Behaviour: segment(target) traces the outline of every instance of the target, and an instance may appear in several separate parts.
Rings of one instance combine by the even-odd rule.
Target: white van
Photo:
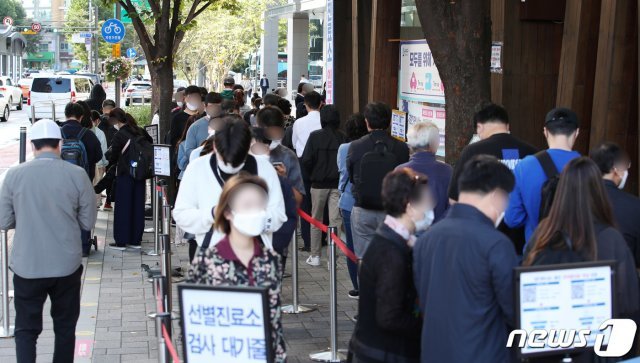
[[[29,94],[28,105],[30,108],[30,114],[29,118],[32,123],[42,118],[65,121],[64,110],[67,103],[88,99],[93,84],[91,80],[85,77],[78,77],[70,75],[64,75],[60,76],[34,76]]]

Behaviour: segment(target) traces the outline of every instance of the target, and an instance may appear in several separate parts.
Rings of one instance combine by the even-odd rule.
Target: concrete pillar
[[[308,13],[295,13],[293,17],[288,19],[287,48],[288,61],[287,68],[287,89],[290,98],[297,89],[298,85],[303,74],[308,78],[308,63],[309,41],[309,18]]]
[[[262,46],[260,50],[260,72],[256,80],[257,91],[260,91],[260,80],[263,74],[266,74],[269,81],[269,91],[277,87],[278,67],[278,18],[274,17],[265,17],[263,24],[264,29],[261,38],[261,42]],[[259,93],[261,96],[261,91]]]

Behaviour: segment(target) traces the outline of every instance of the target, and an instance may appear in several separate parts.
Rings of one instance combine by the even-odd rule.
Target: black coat
[[[422,319],[418,316],[417,295],[413,280],[411,248],[407,246],[407,241],[383,223],[378,229],[363,258],[359,276],[359,315],[350,345],[350,349],[356,356],[359,362],[389,362],[402,363],[419,362]]]
[[[338,130],[328,127],[312,132],[309,137],[302,156],[301,165],[305,170],[306,175],[309,175],[312,188],[325,189],[338,189],[339,173],[337,163],[337,152],[340,145],[345,143],[346,137]]]
[[[123,175],[129,173],[129,167],[126,162],[123,162],[122,153],[125,146],[129,140],[141,135],[145,137],[150,143],[154,143],[151,137],[145,130],[140,128],[134,129],[127,125],[125,125],[119,129],[113,138],[112,144],[106,154],[108,160],[110,165],[116,165],[116,175]]]
[[[637,197],[618,189],[616,185],[611,181],[605,180],[605,184],[608,196],[611,203],[618,229],[622,234],[626,241],[630,249],[635,262],[636,267],[640,269],[640,199]]]

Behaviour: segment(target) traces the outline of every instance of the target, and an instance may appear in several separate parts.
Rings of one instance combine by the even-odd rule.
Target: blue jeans
[[[353,240],[351,228],[351,212],[343,209],[340,209],[341,214],[343,219],[344,228],[346,236],[346,243],[348,248],[353,252],[354,250]],[[358,291],[358,265],[354,262],[347,258],[347,265],[349,273],[354,289]]]

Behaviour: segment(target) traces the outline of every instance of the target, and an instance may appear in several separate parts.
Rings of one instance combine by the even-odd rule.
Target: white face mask
[[[281,144],[282,140],[283,139],[278,139],[280,140],[272,140],[269,146],[269,148],[270,150],[274,150],[276,148]]]
[[[628,176],[629,175],[628,170],[625,170],[624,175],[623,173],[622,179],[619,185],[618,184],[618,189],[624,189]]]
[[[227,174],[232,174],[230,175],[236,174],[241,171],[244,166],[244,163],[243,163],[237,167],[234,167],[230,164],[228,164],[223,161],[219,158],[217,158],[217,160],[218,168],[223,172]]]
[[[187,107],[190,111],[194,111],[198,110],[199,106],[195,104],[188,102],[187,103]]]
[[[117,124],[115,124],[114,127],[117,131],[118,130],[120,129],[120,126]]]
[[[178,106],[178,107],[183,108],[181,107],[185,104],[181,101],[177,101],[179,102],[176,102]]]
[[[426,210],[422,219],[414,222],[416,230],[416,232],[421,232],[426,230],[433,222],[435,218],[433,209],[429,210]]]
[[[503,212],[499,214],[497,219],[494,224],[496,229],[498,227],[502,221],[505,215],[505,212]]]
[[[254,236],[259,236],[265,230],[266,222],[266,213],[265,209],[260,211],[248,212],[232,212],[233,216],[232,221],[231,221],[233,225],[238,231],[244,235],[253,237]]]

